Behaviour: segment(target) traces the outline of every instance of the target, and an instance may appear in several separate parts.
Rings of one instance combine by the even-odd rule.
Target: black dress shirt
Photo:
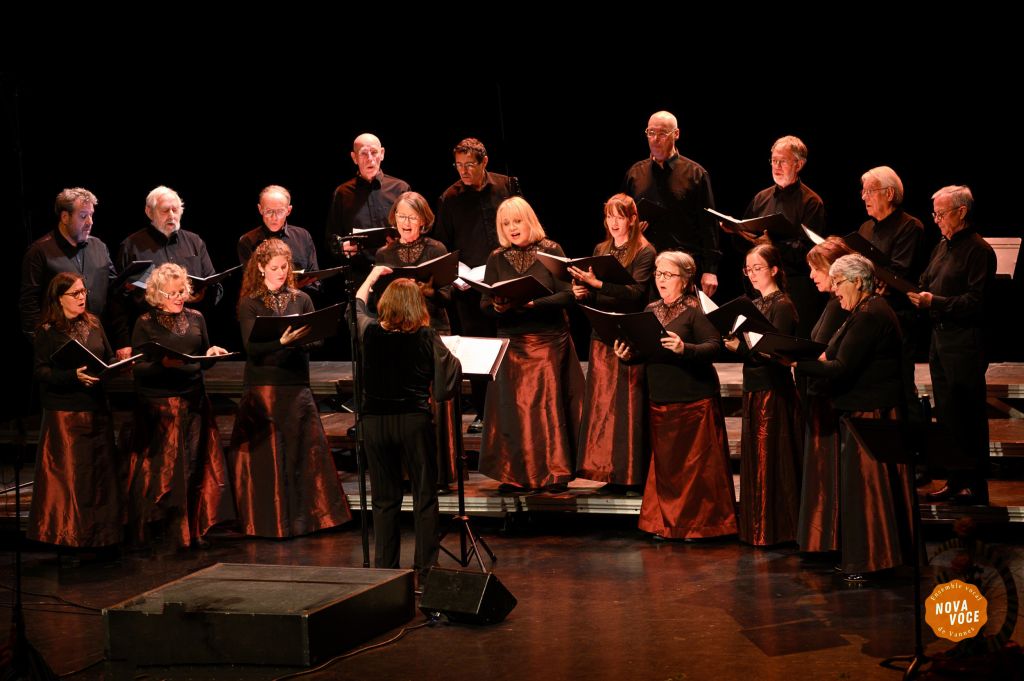
[[[319,269],[314,241],[308,231],[300,227],[286,223],[281,230],[274,232],[269,229],[263,224],[240,237],[237,246],[237,252],[240,264],[245,265],[257,247],[266,240],[272,238],[280,239],[291,249],[293,269],[298,270],[314,271]]]
[[[34,332],[40,318],[42,301],[51,280],[60,272],[71,272],[82,275],[85,287],[89,290],[86,309],[97,316],[102,316],[106,308],[109,284],[116,274],[107,247],[100,239],[90,236],[84,244],[73,245],[56,229],[32,243],[23,257],[19,301],[22,331],[30,335]]]
[[[659,251],[673,249],[683,250],[693,255],[702,272],[717,273],[720,256],[717,223],[704,208],[715,208],[710,179],[704,167],[676,153],[661,166],[650,158],[634,164],[625,176],[623,191],[635,199],[641,219],[647,221],[649,226],[644,235]]]
[[[497,207],[506,199],[520,194],[517,178],[488,172],[483,186],[478,190],[465,184],[460,181],[450,186],[439,199],[434,236],[451,251],[459,250],[459,260],[470,267],[477,267],[485,263],[490,253],[499,246],[497,234],[496,217]]]
[[[329,250],[331,235],[347,236],[352,234],[354,229],[389,228],[388,215],[399,195],[410,190],[410,185],[403,180],[378,172],[372,181],[368,181],[358,174],[335,189],[328,217],[326,237]],[[381,239],[377,245],[384,244]]]
[[[934,247],[929,264],[919,279],[921,288],[932,293],[933,299],[928,312],[936,328],[947,326],[954,328],[981,327],[985,324],[987,298],[996,273],[996,257],[993,249],[972,227],[956,233],[948,240],[944,239]]]
[[[825,223],[825,212],[823,202],[819,195],[798,180],[787,187],[772,186],[756,194],[744,213],[744,219],[765,216],[781,212],[787,220],[796,225],[802,225],[824,237]],[[806,261],[806,255],[813,245],[808,237],[802,236],[795,239],[771,242],[779,250],[783,263],[783,268],[787,275],[809,276],[809,267]],[[740,253],[751,245],[744,241]]]

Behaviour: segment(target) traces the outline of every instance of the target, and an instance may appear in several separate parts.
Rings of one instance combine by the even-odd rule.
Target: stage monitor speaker
[[[518,602],[493,573],[444,569],[435,567],[429,573],[424,585],[420,606],[420,610],[429,617],[438,612],[442,613],[455,622],[477,624],[488,624],[502,621]]]

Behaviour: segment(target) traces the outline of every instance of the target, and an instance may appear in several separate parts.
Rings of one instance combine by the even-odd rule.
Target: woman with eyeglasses
[[[127,504],[129,528],[136,542],[165,541],[182,548],[205,544],[204,536],[214,525],[233,519],[234,515],[225,458],[219,440],[219,433],[205,389],[201,363],[161,357],[152,352],[134,366],[135,391],[139,398],[132,431]],[[146,284],[145,298],[151,309],[137,318],[132,335],[132,348],[137,349],[147,342],[154,342],[179,353],[211,357],[226,354],[224,349],[210,343],[204,316],[199,312],[183,306],[193,293],[185,268],[173,263],[166,263],[154,269]]]
[[[122,538],[122,508],[112,422],[103,386],[97,377],[89,375],[86,366],[75,367],[61,366],[52,357],[66,343],[76,340],[104,362],[113,361],[114,354],[97,317],[86,310],[87,290],[81,275],[62,271],[54,277],[47,288],[41,318],[34,339],[34,376],[40,385],[43,410],[38,443],[32,500],[26,537],[30,540],[74,548],[100,548],[119,544]]]
[[[789,367],[763,357],[750,349],[740,337],[732,336],[725,340],[725,347],[743,357],[743,392],[740,472],[739,537],[741,541],[756,546],[768,546],[794,541],[796,534],[800,488],[800,465],[802,453],[802,423],[792,371]],[[743,272],[759,295],[753,304],[781,334],[795,336],[798,319],[796,308],[786,293],[786,276],[779,251],[771,244],[760,244],[748,251]]]
[[[309,349],[318,343],[302,343],[311,330],[309,326],[287,327],[280,337],[266,342],[249,339],[258,316],[285,316],[314,312],[313,302],[305,292],[296,289],[290,248],[280,239],[268,239],[257,247],[245,268],[238,306],[242,338],[247,356],[244,378],[244,390],[237,413],[230,450],[232,476],[240,527],[245,535],[278,538],[302,535],[346,523],[351,517],[309,381]]]
[[[807,376],[797,369],[796,374],[797,386],[803,397],[805,424],[803,471],[801,482],[801,499],[796,540],[800,550],[809,553],[823,553],[839,551],[839,461],[838,416],[833,408],[826,379]],[[830,236],[823,242],[814,246],[806,256],[812,280],[820,293],[833,293],[829,271],[832,264],[841,257],[852,253],[840,237]],[[833,294],[811,332],[811,340],[827,344],[849,315]]]
[[[796,362],[797,369],[809,376],[827,379],[833,406],[839,415],[853,418],[898,421],[905,417],[905,396],[901,369],[902,341],[898,320],[885,299],[877,294],[873,265],[861,255],[846,255],[836,260],[830,267],[829,273],[837,301],[851,315],[834,334],[821,358]],[[909,563],[912,558],[911,474],[906,464],[881,463],[858,443],[853,434],[841,426],[840,480],[839,493],[840,502],[841,568],[847,582],[857,584],[865,582],[864,575]]]
[[[642,489],[648,462],[645,422],[645,401],[642,366],[624,364],[616,359],[613,348],[592,333],[589,354],[589,366],[577,457],[576,476],[606,483],[605,492],[634,492]],[[615,194],[604,205],[605,239],[594,248],[594,255],[612,255],[629,271],[635,283],[623,284],[601,281],[592,272],[570,267],[573,278],[572,292],[578,302],[601,310],[617,312],[638,312],[645,307],[655,254],[654,249],[641,234],[647,223],[640,222],[634,200],[626,194]]]
[[[486,263],[485,280],[486,284],[531,275],[553,293],[530,301],[516,301],[486,293],[481,296],[481,311],[496,318],[498,337],[510,338],[507,352],[493,385],[487,391],[479,472],[502,483],[505,489],[512,492],[544,488],[560,492],[573,477],[577,439],[580,424],[584,379],[572,340],[565,308],[573,302],[570,284],[557,279],[536,259],[539,251],[563,257],[562,247],[547,237],[532,207],[519,196],[502,201],[496,213],[497,234],[501,247],[492,251]]]
[[[678,251],[664,251],[655,260],[654,281],[661,299],[647,306],[657,317],[668,333],[661,340],[662,349],[648,356],[638,355],[626,344],[616,340],[613,351],[623,362],[644,362],[648,389],[651,456],[638,527],[659,540],[673,539],[690,540],[735,534],[737,530],[734,489],[729,463],[727,438],[721,405],[719,379],[713,364],[721,349],[721,337],[701,309],[694,284],[696,265],[691,255]]]
[[[376,251],[375,264],[390,267],[403,267],[414,266],[447,254],[447,250],[442,243],[426,236],[434,222],[434,216],[425,198],[417,192],[401,193],[390,211],[389,222],[397,231],[399,238]],[[450,491],[450,485],[456,481],[456,429],[460,424],[460,415],[456,415],[453,400],[433,402],[437,437],[437,490],[445,492]],[[430,326],[445,336],[451,332],[447,309],[452,301],[452,285],[435,287],[432,281],[416,283],[424,297],[430,317]],[[375,310],[379,294],[374,296],[371,302]]]

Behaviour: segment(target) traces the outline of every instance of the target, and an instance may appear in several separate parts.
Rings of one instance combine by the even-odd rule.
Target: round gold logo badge
[[[987,621],[987,601],[977,588],[973,585],[955,579],[951,581],[937,585],[926,601],[925,620],[931,627],[936,636],[954,641],[959,641],[976,636]]]

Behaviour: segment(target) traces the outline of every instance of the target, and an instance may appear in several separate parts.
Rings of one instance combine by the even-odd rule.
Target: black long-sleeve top
[[[802,225],[823,236],[825,228],[825,211],[823,202],[819,195],[799,180],[785,188],[774,185],[757,193],[748,206],[744,214],[744,219],[765,216],[781,212],[788,221],[796,225]],[[786,274],[792,276],[809,276],[809,267],[806,261],[806,254],[814,246],[805,235],[795,239],[771,242],[779,251]],[[744,240],[740,249],[741,253],[750,248],[750,244]]]
[[[470,267],[477,267],[485,263],[490,253],[499,247],[496,222],[497,207],[506,199],[520,194],[517,178],[488,172],[483,186],[478,190],[459,181],[449,187],[441,196],[438,203],[437,217],[433,235],[451,251],[459,250],[459,260]]]
[[[352,234],[354,229],[389,228],[388,215],[399,195],[410,190],[410,186],[406,181],[380,172],[369,182],[359,174],[335,188],[328,216],[326,234],[328,238],[332,235],[348,236]]]
[[[363,346],[364,386],[363,414],[396,414],[418,412],[431,413],[430,395],[439,401],[450,399],[461,382],[461,367],[459,362],[443,344],[435,328],[425,327],[411,333],[385,330],[368,311],[365,303],[360,298],[356,304],[357,319]]]
[[[858,233],[869,241],[890,259],[889,269],[901,277],[912,282],[917,281],[926,263],[925,237],[923,224],[919,219],[909,214],[901,208],[897,208],[893,213],[880,221],[869,219],[858,228]],[[916,311],[903,293],[890,290],[885,295],[896,313],[916,315]]]
[[[628,264],[622,263],[625,253],[625,248],[613,248],[610,253],[620,261],[633,278],[635,283],[629,284],[620,284],[603,281],[601,289],[590,289],[581,303],[604,311],[619,312],[638,312],[645,307],[656,254],[653,247],[648,244],[637,251],[632,262]],[[599,256],[604,254],[600,245],[594,249],[593,256]]]
[[[655,313],[667,331],[677,333],[684,343],[684,351],[680,355],[664,348],[651,355],[636,354],[629,363],[644,362],[648,394],[651,401],[657,403],[675,403],[696,401],[721,394],[719,378],[713,364],[721,349],[721,338],[717,330],[705,316],[696,298],[685,295],[669,306],[662,301],[654,301],[645,308]]]
[[[934,296],[928,311],[935,329],[981,327],[985,324],[987,298],[996,272],[996,258],[993,248],[971,227],[954,234],[950,240],[944,239],[935,246],[929,264],[920,278],[920,287]]]
[[[91,236],[82,244],[72,245],[57,228],[30,244],[23,258],[22,265],[19,304],[22,331],[29,335],[35,332],[41,313],[42,299],[51,280],[60,272],[71,272],[82,276],[85,287],[89,290],[86,307],[93,314],[102,317],[106,308],[109,284],[116,274],[107,247],[100,239]]]
[[[152,341],[178,352],[193,355],[204,355],[210,345],[204,317],[200,312],[185,307],[180,313],[170,314],[153,309],[140,316],[136,322],[132,335],[132,348],[138,348],[144,343]],[[169,397],[190,395],[203,389],[203,375],[201,365],[197,362],[189,362],[179,366],[165,366],[161,361],[146,357],[134,366],[134,380],[136,391],[147,397]]]
[[[889,304],[881,297],[872,295],[860,303],[847,320],[833,336],[826,351],[826,361],[808,360],[797,362],[797,368],[808,375],[829,379],[829,390],[835,409],[843,411],[858,411],[904,407],[901,366],[902,356],[902,336],[897,318]]]
[[[154,267],[167,263],[173,263],[182,266],[190,276],[209,277],[216,273],[204,242],[200,236],[187,230],[177,229],[168,236],[150,225],[126,237],[120,245],[116,259],[118,271],[122,271],[134,261],[152,261]],[[117,290],[111,300],[111,331],[115,347],[123,347],[128,344],[129,336],[137,318],[148,309],[148,305],[140,298],[137,292],[126,293]],[[203,302],[207,310],[223,297],[223,286],[219,283],[208,287]]]
[[[265,292],[262,296],[243,298],[239,305],[239,317],[242,339],[247,355],[244,377],[245,385],[309,385],[309,349],[319,343],[301,345],[293,344],[282,346],[279,338],[262,342],[250,342],[249,337],[257,316],[284,316],[314,312],[314,306],[309,296],[304,292],[283,288],[276,293]]]
[[[308,231],[300,227],[286,223],[278,232],[272,232],[264,223],[241,236],[237,245],[237,252],[240,264],[245,265],[257,247],[266,240],[273,238],[278,239],[288,245],[291,251],[293,269],[314,271],[319,269],[316,250],[313,239]]]
[[[827,345],[835,333],[849,317],[849,313],[843,309],[838,299],[832,295],[812,330],[811,340]],[[828,381],[822,378],[806,376],[797,368],[797,376],[806,380],[806,390],[809,395],[828,395]]]
[[[751,392],[777,389],[793,384],[793,377],[790,368],[771,360],[765,359],[755,353],[751,353],[741,335],[738,353],[744,358],[743,373],[743,392]],[[756,298],[753,302],[755,306],[773,325],[779,333],[792,336],[796,333],[798,318],[796,309],[789,297],[781,291],[775,291],[767,296]]]
[[[41,388],[41,404],[46,410],[67,411],[94,411],[106,408],[106,400],[102,382],[97,382],[91,389],[84,386],[77,378],[77,367],[58,367],[51,358],[54,353],[74,337],[91,352],[106,363],[112,362],[114,354],[102,328],[89,326],[83,319],[74,321],[67,334],[49,325],[39,328],[34,337],[34,376]]]
[[[702,272],[717,273],[720,256],[717,224],[706,208],[715,208],[709,175],[702,166],[676,153],[662,165],[649,158],[634,164],[627,173],[623,185],[623,192],[636,199],[641,219],[647,221],[649,226],[644,235],[658,250],[678,249],[686,251],[695,257]]]
[[[488,258],[483,282],[490,284],[529,275],[552,291],[551,295],[535,299],[533,308],[514,307],[503,313],[497,313],[493,307],[493,297],[488,293],[482,294],[480,306],[484,313],[497,319],[498,336],[509,336],[569,329],[565,310],[573,301],[571,285],[554,277],[549,270],[536,260],[536,253],[541,252],[564,257],[564,252],[556,242],[546,238],[523,248],[512,246],[496,249]]]
[[[444,245],[438,241],[425,236],[422,236],[409,245],[396,241],[377,250],[375,260],[376,264],[392,267],[405,267],[414,266],[449,253]],[[446,334],[450,332],[450,324],[446,308],[450,307],[452,286],[450,284],[443,286],[434,286],[434,294],[425,300],[430,314],[432,328]],[[382,289],[374,291],[376,301],[383,292]]]

